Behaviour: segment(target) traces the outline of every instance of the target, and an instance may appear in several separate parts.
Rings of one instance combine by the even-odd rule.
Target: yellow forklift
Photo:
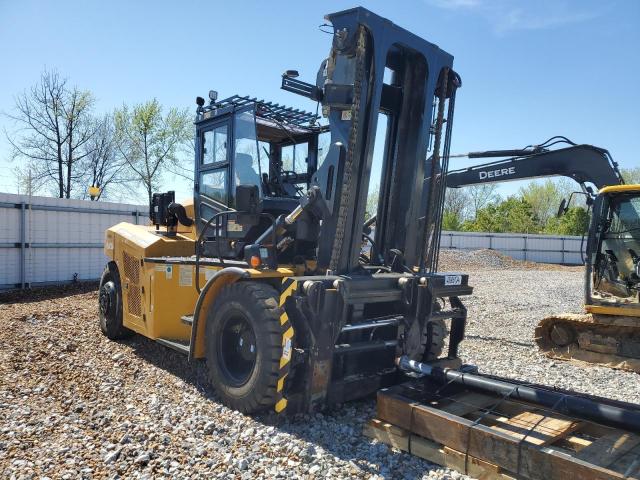
[[[112,340],[136,332],[197,360],[206,359],[212,385],[225,405],[247,413],[272,408],[279,412],[313,411],[358,398],[404,379],[396,360],[403,355],[416,361],[430,362],[442,357],[456,365],[458,346],[464,335],[466,310],[458,297],[472,293],[467,274],[437,274],[438,253],[445,185],[433,173],[447,170],[455,94],[461,79],[452,69],[452,55],[361,7],[327,15],[333,30],[331,51],[320,66],[315,83],[299,81],[295,70],[284,72],[281,88],[315,101],[322,116],[255,98],[234,96],[220,101],[212,90],[208,101],[197,97],[194,202],[180,206],[171,192],[154,194],[150,210],[151,226],[119,223],[106,231],[105,252],[110,259],[101,280],[99,298],[101,329]],[[375,143],[383,160],[375,235],[362,232]],[[375,140],[379,115],[388,117],[384,142]],[[369,255],[361,255],[363,241],[370,245]],[[427,176],[435,179],[427,186],[422,182]]]
[[[433,383],[461,385],[535,402],[546,407],[640,430],[639,407],[506,381],[461,368],[457,350],[464,336],[467,311],[459,297],[473,293],[465,273],[437,273],[439,244],[456,92],[462,81],[452,69],[452,55],[361,7],[327,15],[333,30],[331,51],[319,68],[315,83],[299,81],[295,70],[284,72],[281,88],[316,101],[326,122],[314,114],[253,98],[235,96],[220,101],[212,90],[209,104],[197,97],[194,203],[176,204],[173,192],[154,194],[150,207],[151,226],[118,223],[105,232],[105,251],[109,259],[99,287],[99,325],[106,336],[115,340],[135,332],[208,364],[209,377],[222,403],[246,413],[270,409],[285,413],[317,411],[372,394],[380,389],[424,375],[424,389]],[[375,145],[381,148],[382,164],[375,233],[366,233],[365,211]],[[385,139],[375,142],[379,115],[387,116]],[[319,139],[328,134],[328,147]],[[370,245],[362,256],[363,243]]]

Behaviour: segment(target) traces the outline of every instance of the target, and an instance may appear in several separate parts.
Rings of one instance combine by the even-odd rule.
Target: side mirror
[[[238,211],[237,218],[238,223],[245,225],[258,225],[260,214],[262,210],[262,205],[260,199],[258,186],[254,185],[239,185],[236,187],[235,198],[236,210]]]
[[[562,199],[557,212],[557,217],[561,217],[562,215],[566,213],[567,209],[566,206],[567,202],[566,199]]]

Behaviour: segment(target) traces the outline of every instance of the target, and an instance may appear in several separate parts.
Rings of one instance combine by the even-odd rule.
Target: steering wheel
[[[302,195],[304,191],[303,187],[292,181],[297,178],[298,174],[297,172],[289,170],[281,170],[280,175],[281,181],[291,184],[297,193],[298,195]]]
[[[282,170],[280,173],[283,180],[287,182],[289,182],[291,181],[291,177],[297,177],[297,172],[289,170]]]

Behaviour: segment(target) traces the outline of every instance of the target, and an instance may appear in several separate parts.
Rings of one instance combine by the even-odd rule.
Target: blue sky
[[[355,4],[333,1],[314,2],[112,1],[0,1],[0,111],[11,112],[14,96],[37,81],[43,68],[55,68],[73,83],[96,94],[98,111],[110,111],[123,103],[132,104],[156,97],[163,105],[194,108],[194,98],[216,88],[222,96],[248,94],[307,109],[316,107],[304,98],[279,90],[280,74],[287,68],[298,68],[303,80],[313,81],[319,64],[329,51],[330,37],[317,29],[326,13],[349,8]],[[529,1],[505,0],[419,0],[402,2],[368,1],[362,5],[436,44],[455,56],[454,66],[463,78],[463,87],[458,94],[452,152],[525,146],[560,133],[580,143],[589,143],[608,148],[623,167],[640,166],[640,27],[640,2],[634,0],[590,1],[549,0]],[[3,134],[0,140],[0,191],[13,191],[12,164],[7,163],[9,148]],[[167,187],[187,192],[188,186],[167,179]],[[513,193],[518,185],[510,184],[500,187],[501,194]],[[468,165],[466,160],[453,160],[451,168]],[[0,131],[12,125],[0,116]]]

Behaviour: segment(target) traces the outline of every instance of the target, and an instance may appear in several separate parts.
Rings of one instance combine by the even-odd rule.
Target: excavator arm
[[[504,150],[481,152],[473,152],[463,155],[469,158],[510,157],[505,159],[461,169],[451,171],[446,175],[448,188],[457,188],[471,185],[554,176],[563,176],[571,178],[580,184],[584,191],[588,191],[585,183],[592,183],[598,190],[606,186],[625,184],[617,164],[606,149],[584,144],[580,145],[573,144],[567,147],[551,150],[539,147],[522,150]]]

